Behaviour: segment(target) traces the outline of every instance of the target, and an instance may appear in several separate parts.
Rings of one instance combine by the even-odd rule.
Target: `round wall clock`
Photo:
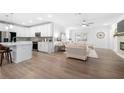
[[[105,33],[103,32],[99,32],[96,34],[97,38],[102,39],[105,37]]]

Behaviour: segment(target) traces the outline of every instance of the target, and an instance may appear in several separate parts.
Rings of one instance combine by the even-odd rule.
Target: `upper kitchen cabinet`
[[[49,37],[53,36],[53,34],[52,23],[48,23],[50,24],[46,24],[35,26],[30,28],[30,31],[34,37],[35,33],[40,32],[41,33],[41,37]]]
[[[17,33],[17,37],[35,37],[35,33],[40,32],[41,33],[41,37],[52,37],[53,35],[53,24],[51,23],[39,25],[31,27],[24,27],[13,25],[13,27],[8,29],[7,26],[8,28],[8,24],[4,24],[0,23],[0,31],[17,32],[15,33]]]
[[[8,31],[7,26],[7,24],[0,23],[0,31]]]
[[[16,26],[12,29],[17,32],[17,37],[30,37],[29,30],[29,28]]]
[[[30,29],[29,27],[29,33],[30,37],[35,37],[35,29],[31,27]]]

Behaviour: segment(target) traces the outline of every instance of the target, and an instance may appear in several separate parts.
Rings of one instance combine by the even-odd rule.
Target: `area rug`
[[[89,49],[89,52],[88,57],[95,58],[99,58],[95,49]]]

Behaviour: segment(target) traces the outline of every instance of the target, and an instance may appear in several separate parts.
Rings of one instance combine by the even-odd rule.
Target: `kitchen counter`
[[[0,43],[1,44],[9,47],[10,46],[14,46],[23,45],[32,44],[32,41],[20,41],[16,42],[4,42]]]
[[[7,42],[3,43],[5,42],[1,43],[0,44],[1,44],[8,47],[12,50],[12,59],[14,63],[24,62],[23,61],[33,58],[32,57],[32,41],[20,41],[16,42]]]
[[[54,52],[54,49],[53,42],[38,42],[38,51],[45,52],[45,53],[49,53],[49,54]]]

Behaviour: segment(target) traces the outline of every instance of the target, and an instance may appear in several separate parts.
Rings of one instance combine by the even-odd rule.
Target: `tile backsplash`
[[[31,38],[29,37],[18,37],[17,36],[16,41],[31,41]]]
[[[17,36],[16,41],[32,41],[36,42],[34,41],[41,42],[45,42],[49,40],[50,41],[52,41],[53,38],[51,37],[18,37]]]

